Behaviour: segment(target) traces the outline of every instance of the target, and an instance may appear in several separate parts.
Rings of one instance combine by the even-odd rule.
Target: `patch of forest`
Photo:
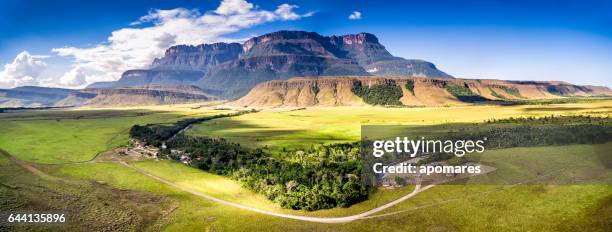
[[[527,117],[488,120],[483,123],[458,125],[459,126],[447,125],[431,126],[432,131],[440,130],[435,127],[450,127],[447,131],[435,136],[426,137],[429,140],[454,141],[481,140],[485,138],[484,147],[489,150],[519,147],[553,146],[558,145],[581,144],[600,144],[612,141],[612,119],[608,117],[601,117],[583,116],[580,115],[576,116],[561,116]],[[420,163],[426,163],[450,159],[455,156],[451,153],[441,153],[439,154],[433,154]],[[405,160],[409,158],[407,154],[395,154],[388,157],[387,163],[392,163],[401,160]],[[408,128],[404,134],[415,134]]]
[[[368,193],[375,190],[369,180],[373,177],[368,175],[368,154],[368,141],[343,144],[320,145],[302,149],[282,150],[282,154],[272,155],[261,149],[251,149],[226,140],[199,136],[193,137],[178,133],[192,123],[230,116],[238,114],[225,114],[195,119],[187,119],[171,125],[152,124],[143,126],[134,126],[130,132],[131,137],[161,148],[161,143],[166,145],[161,151],[162,155],[175,160],[181,160],[182,156],[187,156],[192,166],[208,172],[224,175],[239,181],[243,186],[265,196],[285,208],[311,210],[345,207],[367,199]],[[612,140],[612,123],[609,117],[572,116],[562,117],[551,116],[539,118],[513,118],[487,121],[483,123],[454,126],[442,134],[430,139],[451,140],[473,140],[487,138],[485,145],[487,150],[514,147],[523,147],[553,145],[605,143]],[[453,154],[433,154],[426,162],[431,162],[452,158]],[[407,156],[395,155],[384,156],[385,160],[376,160],[389,163],[407,159]],[[415,134],[407,130],[405,134]],[[286,159],[279,157],[291,157]]]
[[[243,186],[266,197],[284,208],[310,210],[326,209],[337,207],[346,207],[366,199],[368,194],[366,187],[361,184],[359,176],[361,171],[361,166],[359,162],[359,146],[355,144],[339,144],[314,147],[304,150],[288,150],[286,154],[299,157],[299,161],[293,162],[277,158],[267,154],[262,149],[249,149],[223,139],[216,139],[205,137],[189,137],[180,135],[170,140],[166,144],[165,155],[179,161],[181,154],[171,152],[170,149],[178,149],[185,152],[191,160],[191,165],[205,171],[227,176],[239,181]]]
[[[457,85],[449,84],[444,86],[447,92],[454,96],[458,99],[463,102],[468,102],[472,103],[477,102],[486,102],[490,100],[474,93],[467,85],[468,84],[461,85]]]
[[[368,86],[364,86],[361,81],[356,81],[352,88],[352,92],[356,95],[362,98],[364,102],[373,105],[402,105],[400,99],[403,95],[401,88],[393,80],[388,80],[383,84]]]
[[[192,124],[218,118],[236,116],[245,112],[233,114],[225,114],[200,118],[181,120],[172,125],[152,124],[142,126],[136,125],[131,128],[130,136],[143,142],[160,148],[161,154],[175,160],[180,160],[183,155],[188,156],[191,161],[190,165],[205,171],[227,176],[239,181],[245,187],[265,196],[285,208],[311,210],[325,209],[337,207],[347,207],[368,198],[368,190],[360,181],[361,166],[359,162],[359,144],[337,144],[313,147],[300,150],[283,150],[285,154],[299,158],[291,161],[281,159],[266,153],[261,149],[250,149],[225,140],[205,137],[191,137],[179,132]]]

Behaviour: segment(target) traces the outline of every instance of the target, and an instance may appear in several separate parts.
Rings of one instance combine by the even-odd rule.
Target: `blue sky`
[[[612,3],[606,1],[348,1],[264,1],[226,0],[222,5],[220,1],[81,1],[7,0],[0,2],[0,88],[30,84],[79,88],[94,81],[117,79],[123,70],[133,68],[144,68],[151,59],[162,54],[165,47],[179,43],[192,43],[234,41],[278,30],[302,30],[319,32],[324,35],[337,35],[361,32],[375,33],[391,53],[397,56],[427,60],[436,64],[443,71],[460,78],[487,78],[521,80],[560,80],[578,84],[612,85]],[[348,19],[357,10],[361,17]]]

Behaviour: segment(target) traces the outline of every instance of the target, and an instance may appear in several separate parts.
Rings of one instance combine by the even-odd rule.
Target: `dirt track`
[[[357,220],[369,218],[371,215],[396,205],[418,194],[436,185],[429,185],[422,188],[419,183],[412,192],[394,201],[362,213],[343,217],[313,217],[288,214],[273,212],[260,209],[216,198],[206,194],[192,190],[160,177],[154,175],[131,165],[121,160],[119,163],[144,175],[171,186],[194,195],[222,204],[250,211],[268,215],[292,219],[304,221],[323,223],[345,223]],[[0,153],[30,172],[38,176],[49,178],[56,178],[43,172],[27,162],[19,160],[3,149],[0,149]]]
[[[200,197],[222,204],[246,210],[263,214],[286,218],[304,221],[323,223],[344,223],[367,218],[371,215],[386,209],[402,202],[425,190],[435,186],[436,185],[429,185],[423,188],[419,185],[416,185],[414,191],[396,200],[386,204],[362,213],[354,215],[342,217],[314,217],[293,215],[267,211],[220,199],[189,189],[162,178],[154,175],[131,165],[125,162],[120,162],[121,164],[138,172],[168,185],[172,186],[181,190]]]

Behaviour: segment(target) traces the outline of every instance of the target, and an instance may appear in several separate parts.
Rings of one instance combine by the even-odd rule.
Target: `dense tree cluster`
[[[169,149],[177,149],[185,152],[192,161],[191,165],[200,169],[210,172],[231,177],[241,182],[243,186],[263,195],[286,208],[312,210],[340,207],[346,207],[367,198],[367,188],[361,184],[359,176],[361,169],[358,158],[359,154],[358,144],[339,144],[313,147],[306,150],[293,150],[286,153],[291,155],[286,159],[266,154],[260,149],[253,150],[242,147],[238,144],[229,142],[223,139],[216,139],[204,137],[188,137],[181,135],[169,140],[166,144]],[[180,159],[179,155],[166,151],[172,159]]]
[[[490,124],[507,124],[511,123],[530,124],[558,124],[556,125],[565,124],[580,124],[603,125],[612,126],[612,120],[609,116],[601,117],[594,116],[588,115],[575,115],[569,116],[557,115],[559,116],[552,115],[547,116],[539,117],[530,116],[528,117],[512,117],[500,119],[490,119],[485,121],[485,123]]]
[[[190,165],[208,172],[224,175],[240,181],[245,187],[265,196],[285,208],[311,210],[344,207],[366,199],[375,182],[376,176],[368,172],[368,164],[374,161],[366,146],[361,147],[365,155],[360,154],[361,142],[356,143],[313,146],[307,149],[284,149],[280,153],[271,154],[261,149],[250,149],[226,140],[204,137],[189,137],[179,132],[192,123],[210,120],[215,118],[231,116],[237,114],[228,114],[202,118],[181,120],[172,125],[152,124],[144,126],[134,126],[130,133],[132,137],[156,146],[165,143],[167,148],[161,150],[162,154],[172,159],[179,160],[186,155],[190,161]],[[498,120],[490,120],[482,124],[469,124],[453,129],[432,139],[449,140],[472,140],[488,138],[485,144],[486,150],[499,148],[588,143],[600,143],[612,141],[612,124],[609,117],[602,118],[586,116],[552,117],[538,118],[513,118]],[[453,158],[453,154],[432,154],[425,162],[439,161]],[[408,157],[384,156],[386,163],[402,161]],[[369,140],[362,143],[367,145]]]
[[[486,150],[490,150],[517,147],[526,147],[559,145],[578,144],[594,144],[612,142],[612,120],[608,117],[576,116],[548,116],[539,118],[533,117],[513,118],[493,120],[489,120],[482,124],[475,124],[463,125],[459,127],[450,127],[455,128],[436,136],[428,137],[428,139],[445,141],[446,140],[456,141],[461,140],[478,140],[486,138],[485,145]],[[424,159],[418,162],[419,165],[446,160],[450,160],[457,163],[466,162],[465,157],[457,158],[451,153],[435,153],[428,156]],[[386,159],[377,159],[376,162],[393,163],[406,160],[410,157],[405,153],[389,154],[382,157]],[[438,128],[431,128],[432,132],[438,130]],[[363,162],[369,162],[367,159]]]
[[[360,81],[355,82],[352,88],[352,92],[356,95],[360,97],[367,103],[373,105],[402,105],[400,99],[403,95],[401,88],[392,80],[389,80],[383,84],[376,85],[370,86],[363,86]]]
[[[249,149],[223,139],[217,139],[205,137],[188,137],[179,132],[192,124],[222,117],[235,116],[242,113],[226,114],[207,117],[182,120],[170,125],[166,124],[151,124],[143,126],[135,125],[130,132],[131,137],[157,147],[164,143],[167,147],[161,150],[162,154],[179,161],[182,156],[187,156],[191,161],[190,165],[209,172],[227,176],[240,181],[242,185],[262,195],[286,208],[312,210],[340,207],[346,207],[367,198],[368,188],[360,182],[359,144],[338,144],[312,147],[304,150],[284,150],[283,155],[273,155],[264,153],[261,149]]]
[[[500,86],[498,87],[507,93],[516,97],[522,98],[522,97],[518,89],[514,87],[504,86]]]
[[[221,114],[212,116],[197,118],[191,118],[178,121],[173,124],[149,124],[142,126],[138,125],[134,125],[130,130],[130,137],[137,139],[143,142],[148,145],[159,146],[164,142],[184,129],[193,124],[224,117],[238,116],[253,111],[242,111],[237,113],[225,114]]]
[[[523,147],[572,144],[590,144],[603,143],[612,141],[612,120],[608,117],[576,116],[547,116],[545,117],[530,117],[487,120],[485,124],[480,124],[462,127],[461,129],[449,132],[446,138],[451,139],[475,139],[487,137],[486,148],[491,149],[513,147]]]
[[[406,89],[414,95],[414,81],[409,79],[406,82]]]
[[[519,90],[516,88],[514,87],[502,86],[497,87],[502,90],[508,94],[512,95],[519,98],[523,98],[520,94]],[[503,99],[507,99],[507,97],[503,96],[498,93],[493,89],[489,87],[490,92],[491,90],[491,95],[498,98]]]
[[[482,102],[489,101],[489,100],[483,97],[472,92],[466,84],[462,85],[464,86],[459,85],[455,85],[449,84],[445,86],[445,88],[450,94],[454,96],[461,101],[466,102]]]

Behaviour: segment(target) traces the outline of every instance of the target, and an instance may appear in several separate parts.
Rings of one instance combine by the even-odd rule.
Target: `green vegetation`
[[[587,103],[606,102],[612,99],[612,97],[606,96],[602,96],[604,97],[568,97],[548,99],[542,99],[520,100],[512,100],[515,102],[525,105],[545,105],[560,104],[583,103]]]
[[[518,98],[523,98],[520,94],[519,90],[517,88],[506,86],[498,86],[497,88],[501,89],[502,90],[508,94],[514,96]],[[498,93],[493,89],[489,87],[489,91],[490,90],[492,95],[495,97],[502,99],[507,99],[507,97],[503,96]]]
[[[275,156],[266,153],[261,149],[252,150],[222,139],[203,137],[172,136],[192,123],[225,117],[223,115],[198,119],[178,121],[175,125],[165,126],[154,125],[142,126],[134,126],[130,132],[131,136],[157,146],[165,142],[167,149],[162,149],[162,153],[178,161],[184,156],[189,157],[192,166],[210,172],[231,177],[239,181],[247,188],[263,195],[285,208],[313,210],[348,206],[366,198],[368,191],[358,176],[361,172],[358,154],[360,143],[314,146],[307,150],[296,150],[288,152],[285,148]],[[464,125],[436,138],[443,140],[476,140],[487,138],[485,145],[489,149],[582,143],[604,143],[612,140],[612,122],[607,118],[589,118],[589,124],[576,124],[583,121],[581,116],[573,120],[571,116],[564,120],[574,122],[570,125],[563,123],[552,123],[545,117],[528,120],[518,120],[511,124],[505,122]],[[450,155],[436,154],[428,161],[437,161],[452,158]],[[395,157],[389,155],[388,159],[404,160],[401,154]],[[597,120],[606,125],[593,125],[592,120]],[[278,157],[294,157],[292,161]],[[409,131],[401,131],[406,134],[414,134]]]
[[[313,95],[317,95],[318,94],[320,90],[318,86],[316,84],[312,86],[312,92],[315,94]]]
[[[585,144],[602,143],[612,141],[612,120],[608,119],[602,119],[602,123],[607,125],[581,124],[564,125],[562,124],[547,124],[541,123],[546,119],[536,119],[532,122],[528,123],[515,123],[503,125],[490,123],[485,125],[480,124],[464,127],[456,131],[451,131],[444,139],[456,140],[477,139],[488,138],[485,144],[488,149],[493,149],[513,147],[526,147],[548,145],[575,144]]]
[[[585,116],[569,116],[556,119],[552,117],[498,120],[494,122],[491,120],[486,123],[472,124],[439,125],[429,126],[419,131],[409,126],[392,130],[387,127],[369,129],[375,134],[378,129],[385,138],[393,138],[397,136],[423,136],[429,140],[451,141],[484,140],[484,147],[489,150],[523,147],[522,148],[543,146],[577,144],[600,144],[612,142],[612,118],[596,118]],[[452,152],[437,152],[419,161],[418,165],[446,160],[455,164],[470,162],[464,157],[457,158]],[[407,152],[397,154],[387,154],[376,162],[393,163],[403,161],[409,158]],[[601,162],[612,161],[612,158],[602,154],[597,156]],[[455,147],[463,151],[467,150],[466,142]],[[581,162],[570,162],[571,166],[579,166]],[[434,148],[440,151],[444,148],[441,142],[438,148]],[[374,175],[367,168],[368,175]],[[371,145],[364,145],[365,148],[371,148]],[[371,163],[369,159],[363,162]],[[370,166],[369,163],[363,166]]]
[[[98,153],[126,144],[128,140],[127,132],[132,125],[144,121],[165,121],[178,116],[168,115],[141,114],[129,111],[118,114],[110,112],[107,118],[104,111],[97,111],[95,118],[90,118],[88,112],[69,112],[57,113],[57,117],[27,118],[2,118],[0,125],[0,146],[21,159],[41,163],[60,163],[86,161],[92,159]],[[61,118],[68,115],[73,118]]]
[[[189,126],[193,124],[211,120],[219,118],[238,116],[246,113],[257,112],[254,110],[227,114],[221,114],[210,116],[203,117],[199,118],[191,118],[180,120],[172,124],[149,124],[142,126],[138,125],[134,125],[130,130],[130,137],[140,140],[144,142],[149,145],[157,146],[161,146],[163,142],[164,142],[181,131],[185,129]]]
[[[490,92],[491,90],[491,95],[497,98],[504,99],[505,99],[507,98],[497,93],[496,91],[489,87]]]
[[[509,106],[489,105],[442,107],[408,108],[357,107],[309,108],[304,110],[280,112],[266,111],[227,118],[221,118],[194,125],[187,130],[186,134],[192,136],[205,136],[217,138],[223,138],[250,148],[262,148],[273,152],[285,148],[291,150],[332,143],[345,143],[358,141],[361,135],[360,130],[361,125],[412,125],[420,133],[424,134],[429,132],[415,127],[437,124],[444,124],[481,122],[492,119],[498,119],[514,117],[540,117],[553,115],[590,115],[605,116],[611,114],[612,109],[608,106],[612,103],[609,99],[589,102],[583,102],[561,105],[519,105]]]
[[[73,178],[99,181],[117,188],[158,193],[169,197],[178,202],[176,209],[165,219],[164,231],[191,231],[205,229],[210,230],[251,230],[284,231],[304,230],[317,231],[321,230],[344,231],[374,231],[382,229],[420,230],[424,231],[433,228],[471,228],[480,230],[551,229],[564,231],[573,231],[577,230],[604,231],[612,215],[606,212],[612,188],[607,185],[548,185],[536,184],[513,186],[483,185],[474,184],[466,185],[440,185],[419,194],[407,201],[378,214],[397,213],[392,215],[340,224],[324,224],[312,223],[263,215],[213,203],[165,185],[117,164],[94,163],[90,164],[69,165],[62,167],[57,174],[67,175]],[[491,150],[482,156],[488,164],[500,167],[497,171],[513,172],[516,179],[511,182],[532,177],[551,170],[557,170],[568,162],[576,161],[595,155],[594,151],[604,151],[611,148],[612,143],[598,145],[580,145]],[[170,180],[208,194],[238,202],[250,201],[257,198],[242,190],[231,190],[237,187],[209,174],[192,170],[183,165],[166,161],[146,161],[134,163],[137,167],[145,169]],[[384,204],[411,191],[409,187],[388,191],[388,197],[379,199],[376,194],[369,199],[365,208],[331,209],[336,212],[349,210],[354,213],[362,212],[376,205]],[[293,212],[297,214],[318,215],[327,215],[324,210],[312,212]],[[265,209],[270,206],[260,205]]]
[[[180,231],[420,231],[460,230],[501,231],[527,230],[542,231],[610,231],[612,186],[603,184],[558,185],[554,184],[493,185],[483,178],[493,178],[508,184],[529,180],[559,170],[550,177],[576,181],[594,177],[610,178],[609,169],[602,165],[612,147],[612,143],[582,145],[542,146],[488,150],[484,154],[464,157],[470,161],[478,161],[498,168],[493,173],[471,179],[471,185],[438,185],[378,214],[395,214],[340,224],[319,224],[265,215],[215,203],[167,185],[119,164],[99,161],[73,164],[37,165],[39,169],[51,174],[51,178],[37,176],[0,156],[0,211],[42,209],[65,210],[72,209],[69,214],[79,216],[64,230],[133,230],[132,223],[145,230]],[[238,142],[250,151],[262,148],[265,155],[280,162],[315,165],[320,158],[331,159],[336,156],[316,150],[324,144],[358,141],[360,124],[404,124],[420,135],[437,136],[459,131],[471,123],[487,121],[491,128],[514,127],[518,124],[534,125],[548,130],[558,124],[580,127],[584,124],[610,126],[604,119],[612,113],[609,100],[576,100],[560,106],[549,102],[542,105],[496,106],[491,105],[410,109],[406,108],[359,107],[317,108],[288,112],[261,112],[205,121],[188,130],[187,134],[226,138],[228,143]],[[79,131],[71,129],[77,121],[106,128],[121,125],[119,144],[127,143],[130,122],[140,124],[180,121],[186,117],[200,117],[221,112],[202,113],[139,111],[142,115],[125,113],[131,110],[106,110],[94,112],[88,111],[60,111],[13,112],[0,114],[0,132],[11,131],[11,136],[0,133],[0,147],[20,151],[19,157],[28,157],[27,151],[10,138],[27,138],[40,159],[48,159],[50,163],[73,162],[65,160],[58,161],[61,152],[84,150],[89,155],[77,161],[90,159],[97,154],[80,145],[85,138],[68,136]],[[369,199],[344,208],[310,211],[297,211],[278,208],[263,196],[241,187],[241,183],[222,176],[200,171],[177,162],[148,160],[135,162],[132,165],[191,189],[223,199],[272,211],[313,216],[342,216],[356,214],[387,203],[409,193],[412,186],[391,190],[380,190],[370,195]],[[55,142],[54,137],[63,136],[60,132],[67,134],[62,143],[68,146],[64,151],[51,147]],[[567,168],[568,163],[588,164],[583,169]],[[104,150],[106,138],[90,144]],[[34,121],[38,126],[23,130],[11,127],[27,128]],[[279,152],[270,155],[265,145]],[[8,230],[32,230],[32,228],[20,227]],[[582,115],[592,116],[564,117],[556,115]],[[50,136],[48,129],[59,130]],[[71,123],[53,125],[58,121]],[[105,125],[105,120],[117,123]]]
[[[466,102],[484,102],[489,100],[485,98],[472,92],[466,84],[463,85],[465,86],[455,85],[450,84],[445,86],[445,88],[450,94],[454,96],[461,101]]]
[[[506,86],[499,86],[499,88],[503,90],[507,93],[511,95],[519,98],[523,98],[520,94],[519,90],[517,88]]]
[[[406,186],[407,184],[405,179],[399,176],[395,176],[394,180],[396,184],[402,186]]]
[[[164,221],[163,216],[174,208],[174,201],[162,195],[148,192],[124,190],[119,190],[108,185],[89,181],[66,180],[52,176],[49,176],[25,169],[0,154],[0,212],[61,212],[67,214],[67,223],[48,227],[20,225],[12,226],[2,225],[2,230],[13,231],[34,231],[52,228],[59,228],[65,231],[101,231],[105,230],[120,231],[149,230],[159,230]]]
[[[414,81],[409,79],[409,80],[406,81],[406,86],[405,86],[408,91],[414,95]]]
[[[209,172],[231,177],[239,181],[247,188],[264,195],[271,200],[286,208],[312,210],[340,207],[345,207],[367,198],[367,189],[361,185],[358,176],[361,171],[358,160],[358,145],[329,145],[298,152],[302,162],[290,162],[267,155],[260,149],[254,150],[248,149],[222,139],[216,139],[204,137],[187,137],[183,135],[171,137],[192,123],[226,116],[226,115],[215,116],[189,120],[183,120],[169,126],[150,125],[146,126],[134,126],[130,131],[131,136],[152,145],[159,146],[164,143],[168,149],[162,149],[162,153],[176,160],[180,160],[182,156],[187,156],[193,161],[190,165]],[[182,152],[171,152],[176,149]]]
[[[193,110],[189,112],[173,111],[158,111],[134,109],[126,109],[124,110],[63,110],[41,111],[23,111],[0,114],[0,147],[6,150],[20,159],[38,163],[60,163],[81,162],[93,159],[98,153],[128,144],[130,126],[140,123],[148,123],[173,122],[185,118],[222,113],[224,111],[217,111]]]
[[[403,105],[399,100],[403,95],[400,87],[396,85],[395,81],[388,80],[383,84],[379,85],[367,86],[362,85],[361,81],[356,81],[353,86],[352,91],[356,95],[360,97],[367,103],[373,105]]]

